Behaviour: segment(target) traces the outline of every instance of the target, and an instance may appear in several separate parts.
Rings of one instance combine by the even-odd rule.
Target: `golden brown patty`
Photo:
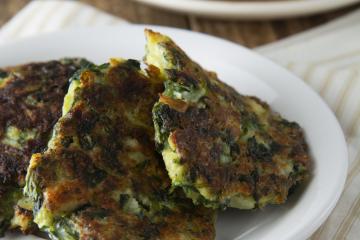
[[[64,96],[67,91],[69,83],[69,78],[87,61],[76,59],[68,59],[66,60],[35,63],[2,69],[0,69],[0,235],[7,228],[14,213],[14,205],[21,196],[21,188],[24,184],[26,172],[30,158],[33,153],[42,151],[45,147],[49,139],[53,126],[60,116]],[[16,212],[22,213],[23,218],[28,214],[17,208]]]
[[[47,231],[53,239],[214,239],[214,211],[203,208],[195,208],[191,202],[176,192],[169,194],[171,185],[161,158],[156,152],[153,140],[154,132],[152,123],[151,110],[158,97],[158,93],[163,90],[162,84],[158,82],[156,71],[149,71],[147,75],[141,71],[139,62],[132,60],[112,60],[111,64],[92,67],[82,72],[78,80],[73,80],[65,100],[64,114],[55,126],[54,134],[45,153],[33,155],[26,180],[25,192],[34,202],[35,221],[42,230]]]
[[[285,203],[289,190],[304,179],[308,172],[310,158],[302,130],[297,123],[285,120],[278,114],[273,112],[268,105],[255,97],[243,96],[217,78],[215,73],[205,71],[201,66],[194,62],[168,37],[148,30],[146,34],[147,38],[147,53],[145,57],[146,63],[158,67],[165,82],[165,89],[153,110],[157,145],[163,156],[167,170],[174,186],[181,187],[189,198],[208,207],[219,208],[232,207],[246,209],[261,207],[269,203],[276,204]]]

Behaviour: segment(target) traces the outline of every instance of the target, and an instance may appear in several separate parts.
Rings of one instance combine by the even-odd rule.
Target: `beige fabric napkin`
[[[335,113],[346,135],[350,157],[350,167],[344,192],[334,211],[323,225],[311,238],[316,240],[339,239],[347,239],[354,240],[360,239],[360,123],[360,9],[346,16],[325,25],[278,42],[257,49],[258,52],[272,59],[292,71],[305,81],[322,96]],[[0,44],[15,39],[23,38],[41,33],[55,31],[66,28],[81,26],[91,26],[111,24],[130,24],[123,20],[81,3],[73,1],[61,1],[57,0],[49,1],[36,0],[31,2],[23,9],[0,30]]]
[[[337,116],[347,139],[349,154],[349,170],[344,191],[334,211],[320,229],[313,235],[312,239],[360,239],[360,10],[356,10],[348,15],[328,24],[290,38],[258,49],[259,52],[281,64],[299,76],[321,95]]]

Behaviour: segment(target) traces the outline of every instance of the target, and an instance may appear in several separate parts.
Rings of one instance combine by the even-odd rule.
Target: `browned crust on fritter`
[[[201,209],[201,211],[193,211],[190,209],[182,209],[182,211],[177,213],[172,212],[167,216],[161,217],[161,222],[155,224],[145,217],[141,218],[133,215],[122,212],[117,212],[115,213],[105,209],[100,210],[95,208],[90,207],[78,213],[72,217],[73,221],[83,230],[80,235],[80,239],[101,239],[103,240],[112,239],[116,240],[123,239],[172,240],[197,239],[206,240],[210,240],[214,239],[213,228],[213,220],[208,209]],[[201,225],[201,232],[197,229]],[[179,233],[184,233],[180,237]]]
[[[162,84],[141,74],[134,61],[131,60],[110,68],[109,72],[105,74],[106,84],[96,83],[97,70],[87,70],[81,74],[81,88],[76,90],[75,103],[67,114],[59,120],[55,127],[55,136],[52,147],[42,154],[33,156],[32,161],[37,166],[32,171],[33,178],[43,194],[42,206],[47,208],[56,217],[65,216],[73,221],[77,228],[80,239],[176,239],[184,232],[199,239],[214,239],[213,212],[202,208],[195,209],[191,202],[178,206],[176,201],[168,194],[171,185],[160,156],[156,153],[153,138],[154,132],[152,124],[151,112],[153,105],[157,100],[159,92],[163,90]],[[124,201],[129,197],[134,197],[139,203],[143,209],[141,214],[128,213],[123,208]],[[128,157],[130,152],[139,152],[147,158],[140,163]],[[135,139],[139,144],[127,144],[126,139]],[[170,207],[163,210],[163,205],[174,204],[175,208]],[[150,71],[149,76],[157,73]],[[95,212],[102,212],[102,214],[92,214]],[[148,203],[142,199],[149,199]],[[130,116],[135,116],[132,121]],[[125,194],[130,189],[131,193]]]
[[[21,206],[15,206],[14,209],[15,213],[14,213],[17,217],[17,219],[21,221],[21,222],[19,226],[13,226],[17,228],[25,234],[29,234],[31,233],[38,232],[38,230],[36,226],[33,222],[33,212],[30,210],[25,209],[20,207]]]
[[[23,184],[26,171],[30,158],[33,153],[42,151],[46,146],[51,131],[55,123],[60,116],[64,96],[67,91],[69,79],[78,68],[72,64],[63,64],[57,60],[43,63],[35,63],[9,68],[5,70],[11,76],[4,86],[0,88],[0,140],[4,137],[6,126],[13,126],[21,130],[35,130],[38,134],[37,138],[24,142],[22,149],[18,149],[11,146],[0,143],[0,189],[2,184]],[[36,101],[36,105],[29,104],[27,101],[30,97]]]
[[[170,68],[161,69],[169,86],[174,83],[190,92],[204,90],[205,94],[197,102],[181,99],[175,99],[165,90],[154,110],[155,124],[159,124],[161,139],[158,143],[161,151],[164,147],[169,138],[176,152],[180,155],[180,164],[186,168],[188,181],[184,187],[194,187],[196,180],[201,180],[201,184],[209,187],[213,195],[219,197],[214,201],[226,206],[229,199],[234,195],[240,193],[245,196],[252,196],[255,200],[273,194],[275,198],[272,203],[283,203],[286,199],[290,188],[306,178],[310,163],[310,156],[303,132],[298,123],[286,121],[278,114],[272,111],[268,104],[255,97],[241,95],[232,88],[219,80],[215,73],[204,70],[200,65],[193,61],[169,38],[153,31],[146,30],[148,41],[156,53],[158,58],[162,58],[159,62],[166,62]],[[294,171],[288,176],[284,176],[281,172],[285,161],[294,160]],[[221,163],[221,155],[224,151],[224,143],[230,148],[229,156],[231,160],[227,163]],[[149,49],[145,61],[149,60],[152,53]],[[247,135],[251,130],[255,133]]]
[[[78,59],[64,59],[59,61],[53,61],[33,63],[0,69],[0,75],[2,79],[0,86],[0,202],[7,205],[1,205],[0,216],[1,221],[0,232],[4,231],[9,227],[11,218],[14,214],[18,225],[11,228],[18,228],[25,233],[33,232],[36,228],[32,221],[32,212],[15,205],[22,196],[22,188],[24,185],[26,173],[30,158],[33,153],[42,151],[46,146],[51,134],[54,125],[60,116],[64,95],[66,94],[71,76],[80,68],[84,60]],[[17,144],[20,146],[13,146],[4,141],[6,138],[6,130],[10,127],[22,133],[29,132],[35,134],[31,139],[23,140]]]
[[[225,195],[231,193],[240,192],[245,195],[264,196],[271,192],[279,194],[278,204],[285,201],[290,187],[298,181],[298,177],[289,178],[278,175],[273,159],[279,156],[292,158],[297,162],[307,167],[310,159],[302,131],[298,125],[290,123],[291,127],[285,126],[281,122],[278,115],[272,113],[268,105],[255,97],[245,98],[239,95],[225,85],[221,87],[229,91],[225,93],[211,84],[213,93],[224,95],[229,106],[235,106],[245,111],[239,111],[235,108],[223,106],[220,102],[210,96],[203,99],[207,110],[195,107],[190,107],[183,113],[173,109],[164,107],[168,113],[168,124],[175,126],[170,136],[181,156],[181,163],[189,167],[189,173],[193,178],[200,176],[209,185],[216,195]],[[243,116],[252,110],[247,105],[248,101],[254,101],[260,104],[270,113],[265,119],[271,123],[267,135],[261,136],[273,142],[274,153],[264,153],[263,159],[250,151],[249,142],[241,142],[238,138],[243,132],[239,123],[249,116]],[[222,147],[218,140],[230,145],[232,164],[219,164],[219,160],[222,153]],[[259,175],[256,170],[260,168],[270,169],[270,174]],[[252,121],[261,122],[254,114]]]

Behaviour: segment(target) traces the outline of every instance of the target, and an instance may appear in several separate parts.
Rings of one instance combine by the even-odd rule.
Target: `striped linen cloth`
[[[327,24],[278,42],[256,49],[260,53],[272,59],[292,71],[305,81],[322,96],[335,113],[345,133],[348,145],[350,157],[350,165],[347,182],[342,196],[334,211],[323,225],[311,238],[315,240],[340,239],[360,240],[360,110],[360,9],[344,17]],[[49,1],[36,0],[31,2],[0,30],[0,44],[12,40],[30,36],[40,33],[49,32],[71,27],[116,24],[130,24],[123,20],[81,3],[70,1],[61,1],[57,0]]]

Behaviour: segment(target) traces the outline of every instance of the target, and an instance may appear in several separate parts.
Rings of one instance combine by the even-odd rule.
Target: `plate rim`
[[[340,1],[336,0],[323,0],[311,1],[307,0],[287,1],[264,1],[252,2],[248,1],[240,2],[229,1],[209,0],[133,0],[148,5],[172,11],[203,16],[210,16],[215,18],[230,19],[249,19],[258,20],[288,18],[312,15],[313,14],[320,13],[346,7],[359,2],[360,0],[344,0]]]
[[[347,175],[348,163],[348,151],[344,135],[339,123],[333,112],[325,102],[319,95],[319,94],[310,87],[297,76],[273,61],[245,47],[221,38],[202,33],[194,32],[182,29],[152,25],[115,25],[111,26],[85,27],[76,27],[56,32],[39,34],[39,35],[28,38],[16,40],[10,43],[5,43],[0,45],[0,52],[2,49],[14,47],[19,44],[26,44],[30,41],[36,41],[39,39],[47,38],[51,39],[63,35],[72,35],[75,33],[81,32],[89,33],[93,31],[110,31],[115,29],[117,30],[131,28],[142,31],[145,28],[151,28],[158,31],[167,32],[176,32],[193,35],[194,39],[203,38],[209,38],[208,41],[214,41],[226,45],[231,48],[238,49],[233,53],[235,54],[240,51],[244,51],[254,56],[257,60],[270,64],[270,67],[278,71],[282,71],[284,75],[290,76],[291,81],[296,82],[306,89],[306,91],[318,100],[327,112],[331,116],[331,120],[334,124],[335,129],[332,129],[339,135],[341,143],[339,147],[346,161],[342,163],[343,168],[341,174],[342,177],[335,192],[333,197],[327,206],[322,209],[319,216],[312,222],[307,222],[301,229],[301,235],[297,232],[290,236],[293,239],[301,239],[309,237],[327,218],[336,205],[343,191]]]

